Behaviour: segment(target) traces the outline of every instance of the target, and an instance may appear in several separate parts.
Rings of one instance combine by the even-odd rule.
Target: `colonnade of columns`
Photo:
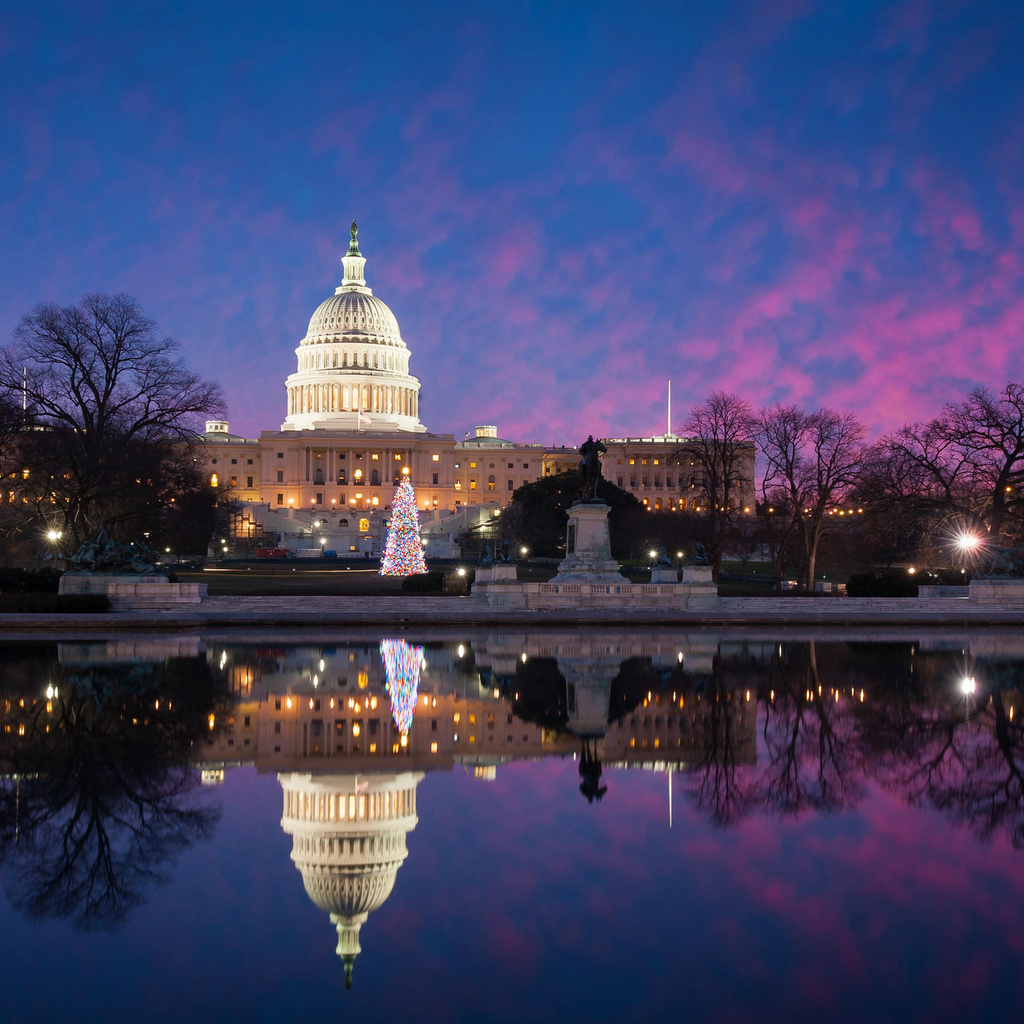
[[[359,411],[389,415],[418,416],[418,393],[416,389],[389,385],[366,384],[362,385],[334,384],[311,384],[289,389],[288,414],[351,412]]]
[[[300,454],[299,479],[303,486],[383,486],[388,487],[395,486],[407,474],[402,472],[405,467],[412,471],[413,452],[407,448],[387,445],[382,448],[308,445],[302,448]]]

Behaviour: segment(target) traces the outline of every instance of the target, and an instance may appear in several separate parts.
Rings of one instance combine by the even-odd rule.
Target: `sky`
[[[687,407],[721,388],[759,405],[779,402],[854,411],[874,435],[932,415],[976,387],[1024,380],[1024,9],[1017,0],[757,0],[714,3],[312,3],[41,3],[0,7],[0,344],[39,301],[71,305],[83,294],[127,292],[180,344],[187,365],[224,386],[232,431],[248,435],[278,429],[286,414],[284,384],[313,310],[339,283],[350,221],[358,220],[368,283],[397,315],[421,387],[420,418],[431,431],[461,435],[483,422],[513,440],[575,445],[584,436],[648,436],[666,431],[666,381],[672,380],[672,429],[683,433]]]

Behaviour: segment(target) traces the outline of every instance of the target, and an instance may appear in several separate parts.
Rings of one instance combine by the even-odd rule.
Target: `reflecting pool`
[[[275,1021],[299,1019],[502,1021],[1019,1021],[1024,997],[1024,639],[1010,633],[798,640],[751,634],[485,632],[266,638],[239,634],[0,646],[0,963],[0,1021]]]

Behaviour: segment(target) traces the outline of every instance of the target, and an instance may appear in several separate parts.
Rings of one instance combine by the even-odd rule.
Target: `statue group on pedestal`
[[[92,539],[84,542],[68,560],[71,567],[70,572],[85,573],[120,574],[152,574],[157,572],[154,555],[145,544],[138,542],[128,545],[119,543],[109,539],[102,524]]]

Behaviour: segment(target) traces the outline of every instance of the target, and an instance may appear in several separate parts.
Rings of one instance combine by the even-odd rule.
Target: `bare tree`
[[[112,526],[129,523],[165,501],[175,488],[180,468],[192,464],[187,451],[196,444],[201,415],[221,412],[224,404],[219,386],[189,371],[177,355],[178,341],[158,335],[155,323],[144,315],[135,299],[124,295],[87,295],[75,306],[40,305],[22,319],[15,331],[13,343],[0,353],[0,392],[23,402],[26,426],[21,443],[29,476],[22,489],[36,515],[60,519],[60,526],[71,543],[79,542],[105,520]]]
[[[758,418],[758,437],[766,468],[762,489],[767,493],[776,488],[785,495],[788,509],[803,548],[806,589],[813,587],[818,549],[830,513],[856,480],[862,464],[864,427],[852,414],[822,408],[810,414],[794,406],[777,405],[761,411]]]
[[[700,472],[694,475],[694,484],[701,496],[701,507],[709,522],[708,545],[714,577],[718,577],[725,546],[743,507],[742,480],[752,475],[754,450],[755,419],[748,403],[741,397],[723,392],[717,392],[691,408],[683,430],[697,443],[673,453],[682,466],[687,458],[697,463]]]
[[[1010,382],[996,396],[985,389],[975,389],[963,402],[947,405],[939,416],[928,422],[908,425],[883,439],[878,446],[880,460],[891,467],[880,500],[892,507],[912,512],[927,520],[933,542],[948,545],[957,531],[972,531],[998,544],[1019,544],[1024,528],[1024,385]]]

